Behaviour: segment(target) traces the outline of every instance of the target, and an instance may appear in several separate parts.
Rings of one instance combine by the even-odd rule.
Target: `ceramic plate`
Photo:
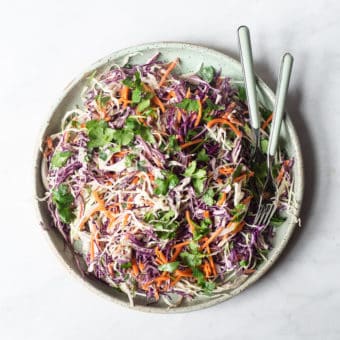
[[[122,64],[127,56],[131,55],[130,63],[143,63],[157,52],[161,52],[161,59],[170,61],[179,56],[181,61],[181,73],[196,72],[202,63],[213,66],[217,69],[222,69],[222,74],[236,80],[242,80],[242,71],[240,63],[226,55],[208,48],[184,43],[151,43],[125,49],[114,53],[98,61],[81,75],[70,83],[52,110],[49,121],[44,127],[40,142],[40,146],[47,136],[60,130],[60,123],[64,113],[73,108],[76,104],[80,104],[80,94],[86,82],[86,78],[96,69],[101,70],[114,63]],[[191,311],[214,305],[230,298],[241,292],[267,272],[283,251],[295,227],[295,221],[290,217],[277,231],[273,247],[268,256],[268,261],[264,263],[244,282],[230,291],[226,296],[197,298],[191,301],[186,301],[176,308],[169,310],[167,305],[161,302],[147,306],[144,297],[136,297],[134,309],[151,312],[180,312]],[[117,291],[94,277],[82,277],[75,264],[71,252],[64,247],[64,242],[57,229],[50,227],[46,233],[48,240],[68,269],[85,284],[114,302],[127,306],[130,306],[126,295]],[[284,143],[289,155],[295,158],[294,173],[295,181],[294,185],[295,197],[298,203],[297,214],[300,209],[303,191],[303,167],[300,147],[297,135],[288,115],[282,125],[281,134],[281,142]],[[274,94],[262,80],[258,78],[258,95],[261,102],[268,108],[273,108],[274,102]],[[41,178],[41,163],[42,157],[41,152],[37,150],[35,169],[36,194],[41,198],[44,194],[44,189]],[[44,202],[37,202],[40,220],[47,226],[52,226],[52,221]]]

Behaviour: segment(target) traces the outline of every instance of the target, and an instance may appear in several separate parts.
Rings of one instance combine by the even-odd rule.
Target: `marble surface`
[[[338,214],[339,210],[340,124],[339,99],[340,79],[340,26],[339,21],[340,5],[338,1],[241,1],[173,1],[165,3],[158,1],[34,1],[1,0],[0,5],[0,91],[1,131],[0,135],[1,223],[0,338],[5,339],[156,339],[272,339],[340,339],[340,268],[339,257],[340,247]],[[290,51],[295,57],[294,74],[292,78],[288,109],[301,137],[306,169],[306,192],[302,215],[302,228],[298,229],[287,249],[274,268],[257,283],[235,298],[212,308],[192,313],[166,316],[140,313],[117,306],[90,291],[69,275],[50,249],[37,223],[33,206],[33,156],[40,127],[47,117],[47,113],[65,85],[89,64],[112,51],[128,46],[149,41],[183,41],[201,44],[237,56],[236,27],[245,23],[251,28],[257,73],[274,88],[279,59],[283,52]]]

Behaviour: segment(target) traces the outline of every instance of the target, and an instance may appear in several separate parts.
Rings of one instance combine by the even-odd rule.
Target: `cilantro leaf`
[[[184,263],[188,265],[189,267],[194,268],[201,265],[202,263],[202,255],[200,254],[193,254],[186,251],[182,252],[181,252],[180,256],[184,262]]]
[[[247,207],[245,204],[239,203],[237,206],[230,210],[230,212],[232,215],[232,221],[238,222],[242,221],[247,211]]]
[[[175,187],[179,182],[177,175],[168,171],[164,171],[163,173],[164,175],[164,179],[159,179],[159,178],[155,180],[156,186],[154,193],[158,195],[166,195],[169,189],[171,189]]]
[[[154,189],[154,193],[157,195],[166,195],[168,191],[169,184],[167,180],[165,179],[157,179],[155,180],[156,188]]]
[[[241,86],[238,86],[238,97],[240,101],[245,102],[247,99],[246,91],[245,87]]]
[[[204,67],[203,64],[198,74],[202,79],[209,83],[212,81],[215,75],[215,70],[213,66],[208,66]]]
[[[173,273],[176,269],[177,271],[178,265],[179,267],[179,262],[177,261],[173,262],[171,262],[164,264],[158,266],[158,268],[159,270],[168,272]]]
[[[70,223],[75,217],[72,206],[74,201],[74,198],[69,189],[68,185],[64,184],[60,184],[57,189],[52,190],[52,202],[56,205],[59,217],[65,223]]]
[[[133,141],[134,137],[134,132],[129,129],[123,128],[125,129],[119,129],[113,130],[112,139],[114,139],[117,144],[124,146],[128,145]]]
[[[206,219],[204,219],[200,224],[200,225],[195,224],[194,237],[195,240],[199,240],[202,237],[209,233],[210,230],[209,227],[212,223],[212,221],[208,218]]]
[[[126,78],[122,81],[123,85],[124,85],[128,87],[133,89],[135,86],[135,82],[130,78]]]
[[[207,205],[211,206],[215,204],[214,196],[215,196],[214,190],[211,188],[209,188],[203,196],[203,200]]]
[[[239,261],[240,268],[241,267],[247,267],[248,263],[248,261],[244,260],[243,260]]]
[[[108,157],[107,153],[105,151],[101,150],[99,152],[99,158],[104,161],[106,161]]]
[[[95,98],[95,99],[97,103],[100,107],[105,107],[110,100],[111,99],[110,96],[103,96],[101,92],[100,94],[98,94]]]
[[[180,149],[178,142],[175,135],[171,135],[169,138],[168,143],[168,147],[170,151],[179,151]]]
[[[192,161],[184,173],[184,176],[189,177],[191,177],[193,186],[196,192],[201,193],[202,193],[204,189],[204,185],[206,178],[206,170],[202,169],[198,169],[196,170],[197,165],[197,161]]]
[[[198,268],[193,268],[193,275],[196,279],[197,280],[197,284],[202,287],[204,292],[207,294],[211,294],[211,293],[216,287],[215,283],[210,281],[207,281],[204,276],[203,272]]]
[[[204,191],[204,187],[205,179],[207,178],[195,178],[193,179],[192,180],[193,186],[196,192],[200,194]]]
[[[132,267],[132,263],[131,262],[128,262],[121,264],[121,268],[124,269],[128,269]]]
[[[137,109],[139,112],[143,112],[145,110],[150,107],[150,99],[145,99],[143,100],[138,104]]]
[[[171,189],[175,187],[179,182],[178,176],[173,173],[169,173],[168,176],[167,180],[168,180],[169,185],[169,189]]]
[[[266,154],[267,152],[269,142],[268,139],[263,138],[263,139],[260,140],[260,146],[262,153]]]
[[[175,215],[174,211],[170,210],[169,211],[165,211],[160,210],[156,214],[150,213],[146,213],[144,217],[144,220],[148,223],[152,224],[154,228],[156,231],[158,237],[162,239],[173,239],[179,226],[178,222],[172,220]]]
[[[176,106],[185,110],[186,111],[191,112],[193,111],[198,112],[199,109],[199,105],[198,100],[191,99],[185,98],[181,101],[181,102],[176,104]]]
[[[204,148],[202,148],[198,153],[196,159],[199,161],[205,162],[209,161],[209,157]]]
[[[141,100],[142,96],[142,92],[141,88],[138,87],[132,91],[132,103],[139,103]]]
[[[91,120],[86,123],[86,127],[88,130],[88,134],[90,139],[88,143],[88,148],[91,149],[98,147],[103,146],[112,141],[115,130],[109,128],[107,122],[103,120]]]
[[[59,168],[65,165],[67,161],[72,154],[72,152],[68,151],[63,151],[54,154],[51,160],[51,165],[55,168]]]
[[[197,164],[196,161],[191,161],[189,165],[185,172],[184,171],[184,176],[189,177],[191,177],[195,171],[196,169]]]

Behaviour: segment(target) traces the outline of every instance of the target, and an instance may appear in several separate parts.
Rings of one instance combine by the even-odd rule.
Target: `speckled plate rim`
[[[287,230],[283,239],[275,246],[270,258],[258,271],[250,276],[246,281],[226,295],[201,302],[195,305],[181,306],[174,308],[162,308],[149,305],[138,305],[132,306],[127,302],[122,301],[111,294],[103,291],[87,281],[68,264],[56,247],[52,240],[49,232],[43,232],[54,252],[71,274],[93,291],[104,297],[108,297],[117,304],[140,311],[155,313],[180,313],[194,311],[209,307],[223,302],[240,293],[255,282],[269,270],[283,252],[294,231],[297,223],[291,220],[285,227]],[[234,63],[239,66],[240,62],[223,53],[210,48],[190,43],[174,42],[152,42],[138,45],[126,48],[112,53],[105,57],[98,60],[67,85],[49,113],[47,122],[41,127],[40,134],[35,150],[34,165],[34,195],[37,197],[39,182],[41,182],[41,146],[44,139],[45,133],[57,109],[72,88],[87,75],[91,73],[95,69],[111,62],[115,60],[142,50],[155,49],[174,49],[179,51],[178,55],[180,58],[180,51],[186,49],[198,51],[202,54],[209,54],[222,60],[226,60],[225,63]],[[300,143],[295,129],[290,118],[287,114],[285,117],[285,123],[291,139],[290,142],[294,147],[295,153],[295,186],[294,191],[297,204],[297,216],[299,216],[302,203],[304,188],[304,169]],[[265,83],[261,78],[257,76],[257,84],[266,95],[270,101],[274,102],[275,96],[273,92]],[[36,198],[34,200],[37,219],[40,224],[43,220],[42,211],[41,213],[42,205]]]

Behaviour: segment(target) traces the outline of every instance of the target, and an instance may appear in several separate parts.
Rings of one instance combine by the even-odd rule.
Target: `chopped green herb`
[[[203,147],[198,153],[196,159],[199,161],[205,162],[209,161],[209,156],[207,154],[205,149]]]
[[[72,154],[72,152],[68,151],[63,151],[54,154],[51,160],[51,163],[52,167],[57,168],[59,168],[65,165],[67,161]]]
[[[184,176],[189,177],[191,177],[192,176],[196,169],[197,164],[196,161],[192,161],[189,165],[185,172],[184,171]]]
[[[230,211],[232,215],[232,221],[238,222],[242,221],[245,216],[245,215],[247,211],[247,207],[245,204],[239,203],[237,206],[230,210]]]
[[[171,135],[169,138],[168,143],[168,147],[170,151],[179,151],[180,149],[178,142],[175,135]]]
[[[185,110],[186,111],[190,112],[195,111],[196,113],[199,109],[199,104],[197,100],[192,99],[184,98],[180,103],[176,104],[176,106]]]
[[[202,198],[205,203],[210,206],[214,205],[215,203],[214,197],[215,195],[214,190],[211,188],[209,188],[203,196]]]
[[[105,151],[101,150],[99,152],[99,158],[104,161],[106,161],[108,157],[107,153]]]
[[[103,96],[101,92],[100,94],[98,94],[95,98],[95,99],[97,103],[100,107],[105,107],[110,100],[111,99],[110,96]]]
[[[116,131],[110,128],[109,129],[107,122],[103,120],[91,120],[86,123],[86,127],[88,130],[88,134],[90,139],[88,143],[88,148],[91,149],[103,146],[112,141],[115,132]]]
[[[248,262],[245,260],[241,260],[239,263],[240,267],[247,267],[248,266]]]
[[[240,101],[245,102],[247,99],[246,91],[245,87],[241,86],[238,86],[238,97]]]
[[[128,262],[121,264],[121,268],[124,269],[128,269],[132,267],[132,263],[131,262]]]
[[[266,154],[267,152],[269,142],[268,139],[264,139],[264,138],[260,140],[260,146],[262,153]]]
[[[158,266],[158,268],[160,271],[164,271],[172,273],[176,270],[177,270],[178,266],[179,266],[179,262],[177,261],[173,262],[171,262],[164,264]]]
[[[52,190],[52,202],[56,205],[59,216],[61,220],[65,223],[70,223],[75,217],[72,206],[74,201],[74,197],[71,193],[67,184],[60,184],[57,189]]]
[[[124,146],[128,145],[132,142],[134,138],[134,134],[132,130],[125,128],[121,129],[118,129],[114,130],[112,137],[117,144]]]
[[[150,99],[145,99],[143,100],[138,104],[137,109],[139,112],[143,112],[145,110],[150,107],[151,101],[150,103]]]
[[[207,66],[205,67],[202,65],[200,70],[198,74],[202,79],[209,83],[212,81],[215,75],[215,70],[213,66]]]

